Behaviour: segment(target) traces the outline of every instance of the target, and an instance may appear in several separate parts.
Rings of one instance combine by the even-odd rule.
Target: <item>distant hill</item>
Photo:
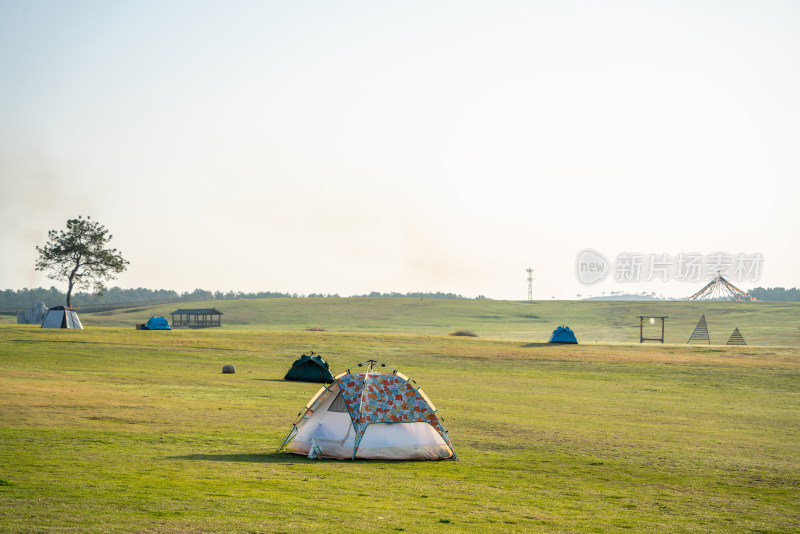
[[[761,301],[774,302],[800,302],[800,289],[796,288],[791,288],[787,289],[782,287],[770,288],[757,287],[747,292],[752,296]],[[589,297],[581,300],[604,301],[669,301],[682,300],[684,299],[660,298],[652,294],[619,294],[617,295],[607,295],[596,297]]]
[[[204,301],[223,301],[249,299],[316,298],[337,299],[340,295],[315,293],[307,295],[292,293],[265,291],[247,293],[234,291],[225,292],[196,289],[191,292],[177,292],[173,290],[138,288],[125,289],[113,286],[101,295],[82,292],[73,295],[73,306],[80,308],[101,308],[113,306],[141,306],[170,303]],[[9,313],[29,308],[34,302],[44,302],[49,307],[64,305],[66,298],[63,292],[52,286],[48,289],[40,288],[13,290],[0,290],[0,311]],[[432,292],[384,293],[372,292],[347,298],[367,298],[480,301],[491,300],[481,294],[473,298],[454,293]],[[757,287],[748,293],[762,301],[783,302],[800,302],[800,288],[767,288]],[[668,299],[660,298],[653,293],[645,294],[615,294],[584,298],[583,301],[607,301],[666,302],[682,299]]]
[[[569,325],[581,343],[639,342],[639,316],[668,316],[665,333],[667,343],[685,344],[703,313],[706,317],[712,344],[724,345],[736,327],[750,346],[773,345],[800,346],[800,331],[797,327],[797,318],[800,314],[800,303],[782,302],[736,302],[640,301],[512,301],[399,298],[354,298],[278,298],[201,301],[190,304],[167,304],[92,312],[79,312],[84,327],[120,327],[129,329],[155,315],[171,318],[170,313],[179,308],[215,308],[222,312],[222,330],[257,330],[287,333],[314,329],[323,338],[327,332],[377,332],[389,334],[415,334],[445,336],[457,330],[468,330],[477,334],[479,339],[491,338],[531,343],[545,343],[558,325]],[[0,323],[15,323],[16,317],[0,315]],[[415,349],[425,354],[425,348],[421,346]]]
[[[595,297],[589,297],[581,300],[594,301],[655,301],[678,300],[676,299],[666,299],[651,295],[631,294],[623,294],[619,295],[610,295]]]

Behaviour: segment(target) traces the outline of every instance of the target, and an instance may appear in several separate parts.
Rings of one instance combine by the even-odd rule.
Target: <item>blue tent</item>
[[[576,344],[578,343],[575,335],[569,327],[565,326],[560,326],[554,330],[548,343]]]
[[[154,316],[149,319],[142,329],[145,330],[170,330],[172,329],[168,321],[164,317],[158,316]]]

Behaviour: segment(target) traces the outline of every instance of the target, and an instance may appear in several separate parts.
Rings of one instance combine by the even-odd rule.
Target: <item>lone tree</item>
[[[84,219],[80,216],[76,219],[67,220],[67,229],[59,231],[54,230],[48,231],[48,241],[44,247],[35,246],[39,256],[35,267],[36,271],[49,271],[48,278],[56,280],[68,280],[68,289],[66,295],[66,305],[70,308],[73,288],[92,287],[100,295],[106,288],[103,282],[108,279],[115,279],[116,275],[124,271],[129,263],[116,249],[105,248],[112,237],[106,228],[88,217]]]

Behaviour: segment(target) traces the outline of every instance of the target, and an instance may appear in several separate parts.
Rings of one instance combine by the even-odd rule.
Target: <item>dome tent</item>
[[[150,318],[147,322],[142,328],[142,330],[170,330],[172,329],[168,321],[163,317],[159,316],[155,316]]]
[[[415,382],[396,370],[372,360],[358,364],[366,370],[353,372],[349,369],[335,377],[333,383],[320,389],[299,415],[287,437],[279,449],[291,453],[321,457],[344,459],[421,460],[458,459],[448,433],[434,406]]]
[[[58,306],[48,310],[41,325],[41,328],[56,328],[79,329],[84,329],[76,312],[71,307]]]
[[[567,326],[558,326],[553,332],[550,338],[549,343],[572,344],[577,344],[578,342],[575,335],[571,329]]]
[[[329,369],[328,363],[320,356],[312,351],[310,353],[304,354],[292,364],[292,366],[285,376],[284,380],[309,382],[320,383],[329,383],[333,382],[333,377]]]

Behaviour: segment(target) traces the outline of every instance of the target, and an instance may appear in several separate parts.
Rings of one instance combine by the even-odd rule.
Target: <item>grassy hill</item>
[[[84,331],[44,330],[32,325],[0,324],[0,532],[388,532],[516,532],[796,532],[800,519],[797,490],[800,485],[800,305],[791,303],[732,303],[552,301],[524,302],[346,298],[342,299],[270,299],[194,303],[185,307],[215,307],[224,312],[222,328],[163,332],[136,331],[132,326],[156,314],[168,316],[176,305],[81,314]],[[316,461],[274,451],[317,386],[280,380],[294,359],[309,349],[323,354],[335,372],[372,357],[408,373],[424,388],[445,418],[461,462]],[[667,344],[638,344],[639,315],[667,315]],[[544,343],[559,323],[575,329],[581,345],[554,346]],[[685,345],[700,315],[705,313],[714,346]],[[736,326],[751,345],[745,347],[722,346]],[[446,335],[458,328],[476,332],[477,339]],[[221,374],[224,364],[235,364],[236,374]]]
[[[219,329],[142,332],[130,328],[92,327],[82,331],[43,330],[34,326],[0,325],[0,532],[517,532],[796,532],[800,519],[800,447],[800,350],[789,347],[704,347],[680,345],[596,344],[557,346],[520,341],[393,332],[375,334],[367,329],[448,330],[456,326],[501,334],[515,313],[520,336],[536,311],[557,309],[555,304],[479,303],[352,302],[346,313],[299,301],[218,303],[229,318],[263,320],[272,330]],[[281,381],[292,360],[310,347],[324,355],[336,371],[368,358],[377,358],[405,372],[424,388],[445,418],[461,462],[320,461],[274,452],[317,385]],[[575,305],[571,324],[606,309]],[[613,320],[584,319],[597,333],[612,330]],[[353,332],[304,332],[299,328],[317,323]],[[221,365],[236,364],[237,374],[221,374]],[[279,321],[293,326],[292,331],[276,330]],[[639,312],[616,310],[620,319]]]
[[[666,343],[685,344],[702,314],[706,315],[712,344],[724,344],[737,326],[749,345],[800,345],[800,303],[761,302],[757,303],[689,302],[537,301],[533,302],[371,298],[288,298],[284,299],[230,300],[118,310],[95,313],[81,313],[84,326],[114,326],[133,328],[136,323],[144,323],[151,315],[163,315],[170,319],[169,313],[180,307],[194,308],[215,307],[223,312],[223,329],[298,330],[314,327],[343,332],[387,332],[443,335],[458,329],[466,329],[492,339],[538,342],[547,341],[554,328],[562,324],[570,325],[581,343],[597,342],[604,343],[639,342],[639,315],[666,315]],[[660,334],[660,322],[649,331]]]

